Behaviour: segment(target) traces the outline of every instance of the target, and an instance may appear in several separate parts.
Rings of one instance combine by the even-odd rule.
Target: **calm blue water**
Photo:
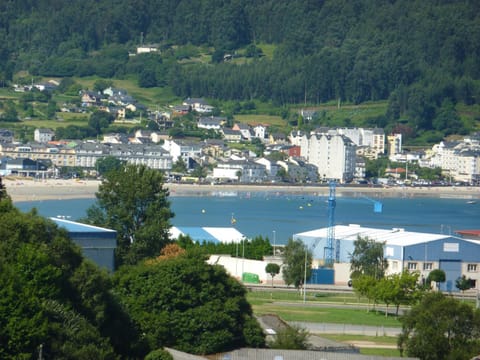
[[[171,221],[174,226],[230,227],[232,215],[236,220],[235,227],[247,237],[265,236],[272,240],[274,230],[276,244],[284,244],[293,234],[328,226],[328,217],[327,198],[311,195],[301,196],[256,192],[250,193],[238,193],[238,196],[170,197],[171,206],[175,216]],[[366,199],[338,197],[335,212],[335,224],[359,224],[366,227],[385,228],[401,227],[408,231],[443,233],[449,234],[462,229],[480,229],[480,201],[475,204],[467,204],[465,199],[417,198],[387,198],[379,199],[383,204],[383,213],[373,213],[373,203]],[[94,203],[95,199],[78,199],[74,200],[58,200],[14,203],[20,210],[27,211],[36,206],[41,215],[48,217],[65,216],[75,220],[85,216],[87,208]]]

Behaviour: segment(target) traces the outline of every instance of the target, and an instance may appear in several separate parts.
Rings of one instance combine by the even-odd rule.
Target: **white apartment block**
[[[360,147],[364,146],[369,147],[376,158],[385,152],[385,134],[383,129],[379,128],[368,129],[362,128],[338,128],[335,133],[347,136],[356,146]]]
[[[430,167],[440,167],[445,174],[450,176],[452,180],[470,183],[476,181],[480,176],[480,144],[479,140],[465,139],[462,141],[446,142],[442,142],[433,146],[430,153],[429,164]]]
[[[301,155],[309,163],[317,166],[320,179],[334,179],[343,183],[351,181],[354,177],[355,173],[356,153],[356,146],[349,138],[343,135],[317,134],[308,135],[297,132],[290,135],[291,144],[300,146],[301,150]]]

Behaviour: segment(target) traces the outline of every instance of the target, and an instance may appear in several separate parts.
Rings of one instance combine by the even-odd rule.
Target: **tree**
[[[379,294],[379,299],[387,305],[386,317],[387,316],[388,308],[390,302],[396,306],[396,316],[398,316],[400,304],[410,305],[416,301],[417,301],[421,294],[418,284],[419,272],[410,272],[406,270],[399,274],[393,274],[380,280],[376,287]]]
[[[9,199],[9,197],[7,193],[6,188],[2,181],[2,177],[0,177],[0,201],[4,200],[5,199]]]
[[[285,328],[278,330],[274,340],[268,344],[270,348],[277,349],[300,350],[306,350],[308,346],[308,339],[309,335],[308,331],[302,328],[295,326],[286,326]]]
[[[227,274],[223,267],[206,263],[203,257],[193,252],[192,256],[186,254],[149,263],[140,263],[134,266],[125,266],[115,273],[114,280],[116,292],[122,302],[136,322],[152,348],[169,347],[194,354],[207,354],[229,350],[244,346],[260,347],[264,345],[264,338],[260,327],[253,317],[252,310],[246,299],[246,290],[241,284]]]
[[[151,352],[145,357],[145,360],[174,360],[173,356],[167,351],[163,349],[159,349]]]
[[[98,79],[100,80],[96,80],[93,87],[95,91],[99,92],[103,92],[106,89],[113,86],[113,81],[104,79]]]
[[[351,260],[352,278],[353,278],[358,274],[362,274],[371,276],[375,279],[379,279],[383,278],[388,265],[387,261],[384,257],[383,243],[376,242],[376,241],[367,237],[363,238],[359,235],[357,239],[354,243],[354,250],[351,256]]]
[[[98,175],[102,175],[102,176],[111,171],[120,170],[118,169],[122,168],[125,163],[125,162],[113,156],[106,156],[106,157],[98,159],[96,162],[96,167],[98,174]]]
[[[187,166],[185,162],[181,157],[179,157],[172,166],[172,171],[175,172],[183,174],[187,172]]]
[[[468,278],[467,279],[465,275],[460,276],[455,282],[455,286],[462,292],[462,296],[463,295],[465,291],[470,289],[473,287],[472,283],[472,279]]]
[[[376,300],[380,297],[376,287],[377,285],[377,280],[373,276],[360,274],[352,278],[352,286],[354,290],[359,296],[363,296],[367,298],[369,303],[368,302],[368,306],[372,300],[375,307]],[[371,309],[367,306],[367,312]]]
[[[57,105],[55,101],[49,99],[46,111],[47,113],[47,117],[48,119],[52,119],[56,117],[55,116],[57,109]]]
[[[117,264],[135,264],[141,259],[158,256],[161,250],[169,241],[169,231],[170,225],[169,221],[173,216],[168,199],[168,190],[163,187],[164,182],[162,173],[142,165],[131,165],[127,164],[120,168],[106,173],[96,195],[97,201],[87,212],[86,222],[99,226],[103,226],[117,231],[118,246],[116,254]]]
[[[470,359],[477,355],[480,348],[480,342],[478,334],[480,333],[480,310],[447,296],[439,292],[430,292],[425,294],[421,302],[400,318],[402,325],[402,332],[398,339],[398,344],[401,354],[427,360],[460,359]]]
[[[269,274],[271,274],[270,275],[272,279],[272,288],[273,286],[273,280],[276,275],[279,274],[280,270],[280,266],[278,264],[274,263],[269,263],[266,265],[265,272]]]
[[[311,274],[312,254],[300,240],[290,239],[284,249],[283,258],[283,264],[284,264],[282,272],[284,281],[288,285],[293,284],[298,290],[304,283],[304,278],[308,279]]]
[[[107,128],[114,119],[113,115],[107,112],[99,110],[93,112],[90,117],[88,123],[89,126],[93,129],[94,129],[95,135],[97,135],[102,134],[103,130]]]
[[[16,109],[14,101],[8,100],[5,105],[4,108],[3,114],[1,114],[0,118],[2,121],[9,122],[16,122],[19,120],[18,117],[18,113]]]
[[[446,281],[446,276],[445,272],[441,269],[433,269],[429,274],[426,280],[427,285],[430,285],[432,281],[436,283],[436,286],[438,290],[439,288],[439,283],[442,283]]]
[[[1,300],[0,309],[0,354],[1,359],[36,358],[41,346],[44,357],[53,358],[90,359],[88,358],[109,359],[118,357],[133,358],[143,357],[147,351],[142,347],[139,335],[129,317],[111,294],[111,283],[106,273],[82,257],[79,248],[68,238],[65,230],[61,230],[52,222],[37,215],[35,210],[28,213],[22,213],[12,205],[9,199],[3,198],[0,202],[0,296]]]

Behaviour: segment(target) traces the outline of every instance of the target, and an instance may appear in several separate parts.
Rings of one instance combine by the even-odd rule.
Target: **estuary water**
[[[170,203],[175,216],[171,221],[172,225],[182,227],[227,227],[234,226],[242,233],[249,238],[260,235],[269,238],[272,243],[274,239],[277,244],[285,244],[293,234],[328,226],[329,218],[327,196],[297,195],[269,192],[236,192],[209,196],[170,196]],[[446,198],[408,197],[396,198],[389,197],[373,199],[383,203],[383,212],[375,213],[372,199],[362,198],[337,197],[334,215],[335,224],[341,225],[358,224],[362,226],[386,229],[395,228],[402,228],[408,231],[412,231],[451,234],[458,230],[473,229],[480,229],[480,202],[468,203],[466,199]],[[63,217],[73,220],[77,220],[85,216],[87,208],[94,204],[95,199],[75,199],[71,200],[53,200],[22,202],[14,203],[22,211],[27,211],[35,207],[41,215],[48,217]],[[236,220],[232,226],[232,218]]]

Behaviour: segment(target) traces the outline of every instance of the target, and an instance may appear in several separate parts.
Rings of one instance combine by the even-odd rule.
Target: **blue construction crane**
[[[333,266],[333,259],[335,232],[335,219],[336,195],[336,182],[332,180],[329,183],[328,213],[328,227],[326,247],[325,246],[324,253],[325,265],[330,267]],[[339,253],[339,245],[334,248],[338,248]],[[334,257],[337,258],[337,256]]]
[[[341,239],[335,239],[335,219],[336,197],[336,182],[332,180],[329,183],[328,213],[328,222],[327,239],[326,246],[324,252],[325,265],[329,267],[333,266],[334,260],[339,263],[340,257]],[[383,210],[383,204],[376,200],[363,196],[363,198],[373,202],[374,206],[374,213],[381,213]],[[334,250],[335,252],[335,259],[334,256]]]
[[[374,205],[374,212],[377,213],[381,213],[383,210],[383,204],[380,202],[376,200],[370,198],[366,196],[363,196],[363,198],[373,203]]]

